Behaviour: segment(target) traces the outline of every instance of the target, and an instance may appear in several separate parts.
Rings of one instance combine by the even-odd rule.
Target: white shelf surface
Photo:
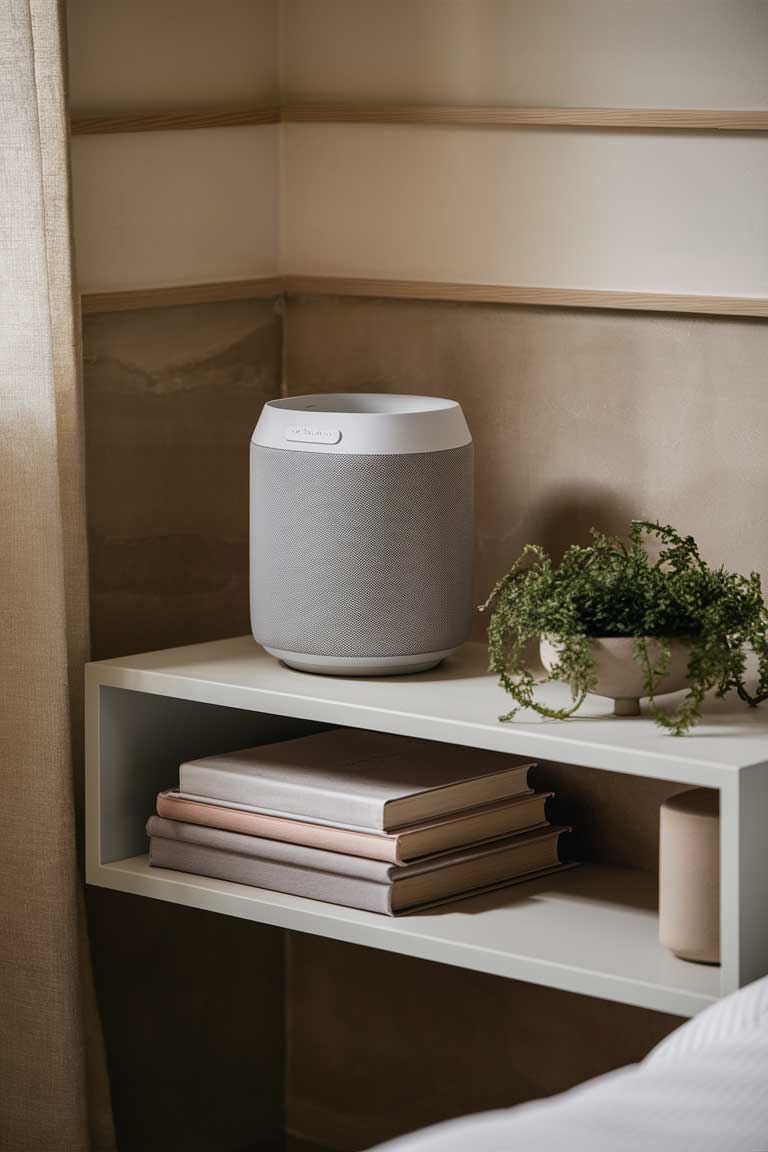
[[[86,689],[87,878],[89,883],[276,925],[680,1015],[691,1015],[715,999],[768,972],[768,879],[763,848],[768,817],[768,707],[750,710],[737,700],[707,701],[703,722],[686,738],[674,738],[658,728],[650,717],[612,718],[610,702],[592,696],[576,717],[561,723],[522,713],[512,724],[498,721],[510,703],[488,670],[485,647],[470,644],[430,673],[388,678],[334,678],[297,672],[281,666],[248,636],[89,664]],[[181,760],[307,732],[315,722],[378,730],[592,768],[719,789],[721,822],[721,968],[705,967],[677,959],[659,946],[654,876],[591,865],[455,903],[435,911],[394,919],[215,880],[148,867],[144,826],[158,790],[171,784]],[[565,686],[548,684],[542,691],[549,704],[566,702]]]
[[[708,700],[703,722],[686,737],[676,738],[661,730],[650,717],[613,718],[611,701],[589,697],[577,716],[565,721],[548,721],[533,713],[520,713],[513,723],[501,723],[497,717],[509,710],[510,701],[488,670],[485,646],[469,643],[433,671],[409,676],[369,678],[337,678],[298,672],[282,666],[260,648],[249,636],[89,664],[88,675],[100,684],[353,727],[363,727],[591,767],[718,788],[744,768],[768,762],[768,706],[752,710],[733,697],[725,701]],[[566,686],[552,683],[542,688],[542,699],[555,706],[567,702]]]
[[[150,867],[144,855],[101,866],[96,882],[122,891],[166,900],[282,927],[580,993],[680,1015],[692,1015],[716,1000],[720,994],[719,969],[678,960],[659,945],[654,876],[617,869],[587,866],[449,904],[435,911],[393,918],[184,873]]]

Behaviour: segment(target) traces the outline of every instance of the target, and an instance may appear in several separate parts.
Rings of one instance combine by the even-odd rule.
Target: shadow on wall
[[[585,545],[589,542],[591,528],[607,534],[625,534],[630,520],[639,514],[618,493],[605,487],[581,483],[573,485],[563,485],[547,495],[544,500],[532,504],[527,511],[522,531],[525,542],[538,543],[556,560],[560,560],[567,547],[573,543]]]
[[[94,659],[248,633],[248,452],[250,436],[264,402],[280,394],[281,321],[272,301],[240,301],[89,316],[84,326],[84,373],[86,428],[86,470]]]
[[[586,1079],[643,1058],[650,1048],[680,1023],[675,1017],[322,938],[290,934],[288,970],[288,1131],[322,1146],[354,1152],[389,1138],[456,1115],[512,1105],[566,1089]]]
[[[768,418],[765,389],[767,324],[760,321],[563,309],[507,308],[485,305],[305,297],[286,301],[285,377],[291,392],[380,391],[445,395],[461,402],[476,443],[477,522],[475,594],[479,602],[509,567],[526,541],[541,543],[557,557],[573,540],[586,540],[589,528],[624,531],[632,516],[658,517],[695,536],[706,559],[746,572],[753,568],[768,573],[768,543],[755,529],[766,495],[764,448]],[[482,635],[483,619],[477,616],[474,635]]]
[[[476,574],[478,602],[482,602],[495,584],[514,563],[525,543],[538,544],[556,561],[560,560],[566,549],[574,543],[583,545],[589,543],[591,528],[607,534],[625,535],[630,520],[640,514],[618,493],[605,486],[584,483],[557,486],[540,500],[531,502],[526,509],[522,520],[509,533],[490,537],[478,526]],[[475,639],[484,639],[487,623],[487,615],[479,615],[474,624],[473,635]],[[484,520],[483,497],[478,493],[478,521]],[[497,524],[504,519],[495,512]],[[537,654],[532,650],[531,657],[537,660]]]

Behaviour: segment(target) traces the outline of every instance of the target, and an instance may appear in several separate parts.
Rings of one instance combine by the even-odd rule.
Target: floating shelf
[[[371,679],[339,679],[297,673],[279,665],[248,637],[94,663],[87,670],[87,882],[279,926],[681,1015],[690,1015],[747,981],[768,972],[768,877],[763,850],[768,804],[768,711],[748,710],[738,703],[711,701],[695,734],[679,740],[660,731],[650,718],[614,719],[608,701],[591,698],[578,716],[563,724],[524,714],[511,725],[498,722],[508,700],[487,672],[484,647],[470,644],[436,670],[415,676]],[[655,877],[626,870],[588,866],[455,903],[440,910],[394,919],[227,882],[147,867],[144,827],[157,791],[175,780],[180,760],[314,730],[319,725],[362,727],[616,772],[720,789],[722,967],[703,967],[676,959],[658,945]],[[545,688],[550,704],[563,700],[559,685]]]
[[[492,894],[458,901],[438,912],[422,913],[396,919],[213,879],[149,867],[146,854],[102,866],[97,884],[268,924],[553,987],[684,1016],[692,1015],[720,996],[720,970],[678,960],[659,946],[654,877],[647,874],[590,866],[519,885]]]

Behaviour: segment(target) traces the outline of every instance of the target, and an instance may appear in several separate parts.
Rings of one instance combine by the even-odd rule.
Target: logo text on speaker
[[[296,442],[327,444],[337,444],[341,439],[341,430],[332,428],[328,429],[319,428],[307,425],[293,425],[287,427],[284,434],[285,440]]]

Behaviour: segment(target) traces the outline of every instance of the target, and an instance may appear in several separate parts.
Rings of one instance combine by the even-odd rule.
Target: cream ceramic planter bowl
[[[596,686],[590,692],[614,700],[614,714],[618,716],[635,716],[640,714],[640,698],[646,695],[643,670],[633,657],[634,638],[607,637],[592,639],[591,646],[597,678]],[[679,691],[687,686],[688,647],[683,640],[670,640],[671,656],[668,672],[663,676],[657,676],[655,694],[659,695]],[[560,648],[556,643],[543,637],[540,642],[540,658],[546,670],[550,672],[557,662]],[[647,638],[648,654],[654,665],[660,660],[661,646],[657,638]]]

